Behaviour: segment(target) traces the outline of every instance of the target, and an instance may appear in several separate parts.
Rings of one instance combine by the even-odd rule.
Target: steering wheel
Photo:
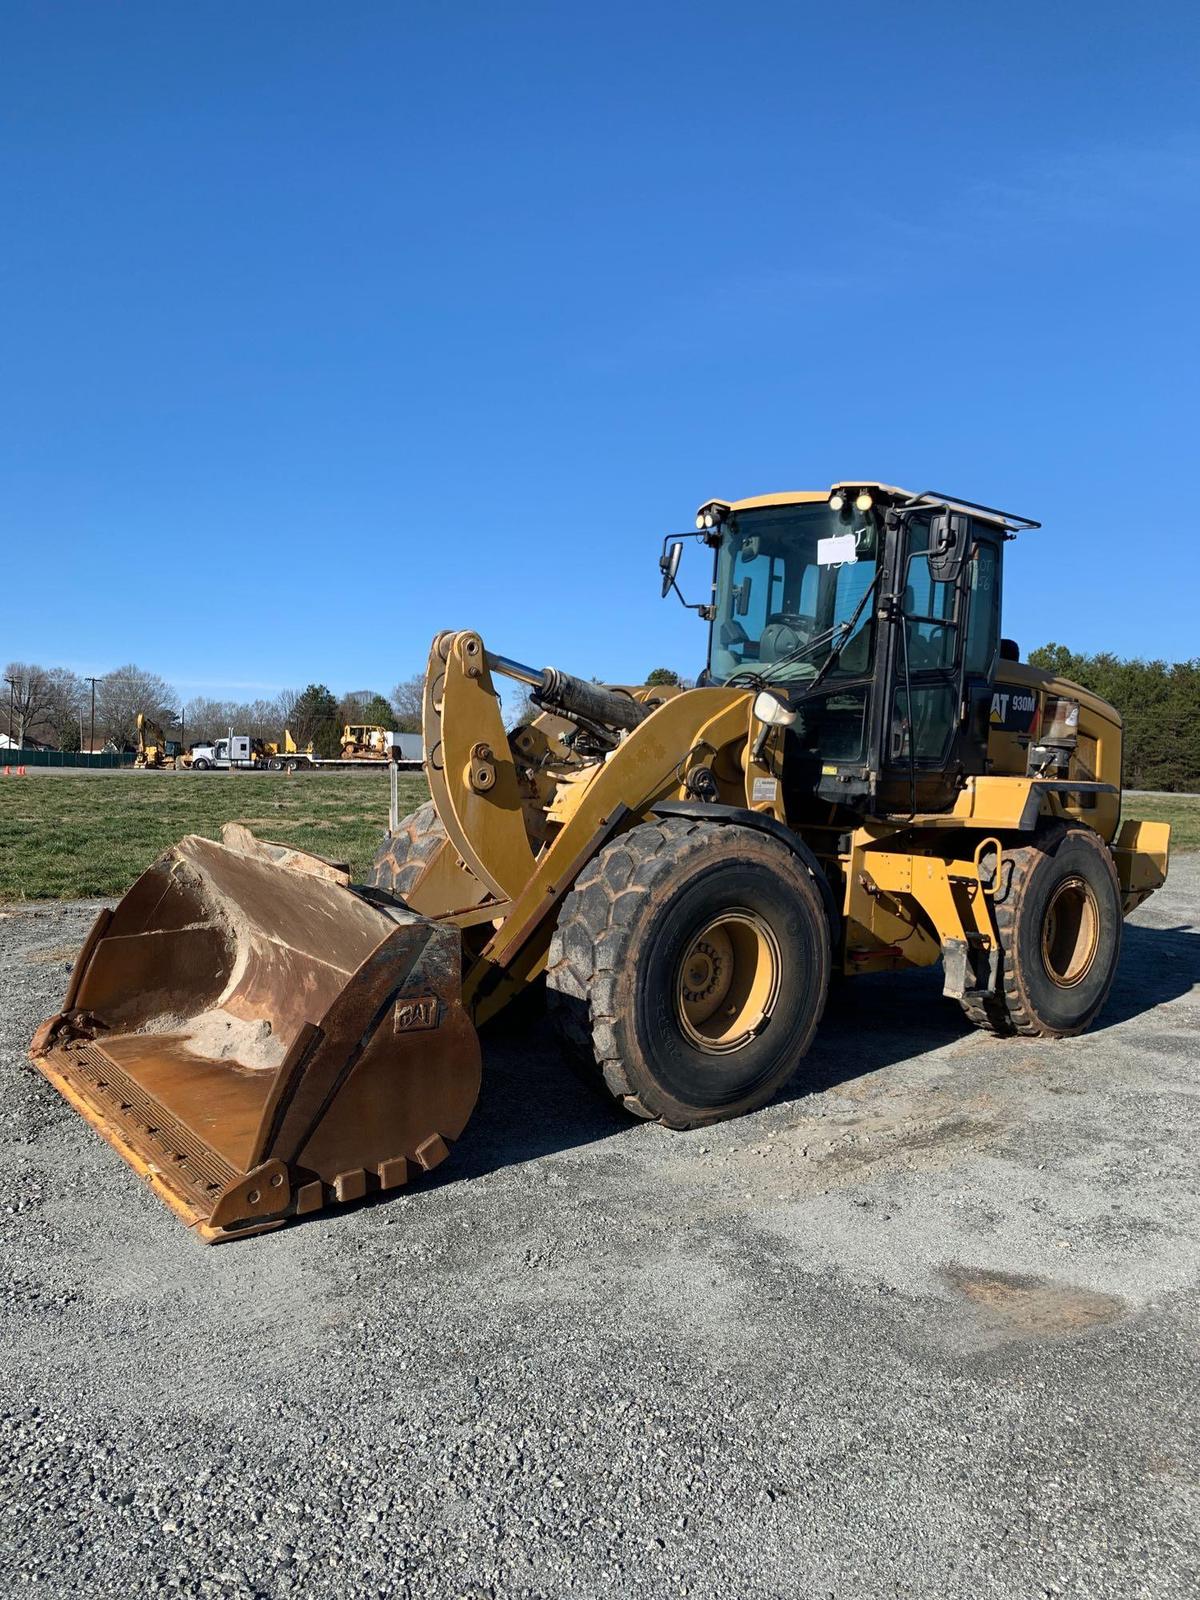
[[[781,612],[770,615],[763,630],[760,643],[760,661],[774,661],[806,645],[817,632],[816,616],[802,614]]]

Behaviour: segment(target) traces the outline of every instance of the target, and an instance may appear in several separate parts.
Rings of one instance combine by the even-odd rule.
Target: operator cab
[[[967,775],[984,771],[992,681],[999,653],[1002,545],[1018,529],[1039,524],[963,500],[873,483],[841,483],[824,493],[802,492],[705,503],[697,517],[698,537],[716,548],[712,605],[696,607],[711,625],[704,683],[766,690],[796,715],[782,737],[783,781],[789,816],[832,803],[881,814],[947,809]],[[662,559],[672,587],[678,560],[673,550]]]

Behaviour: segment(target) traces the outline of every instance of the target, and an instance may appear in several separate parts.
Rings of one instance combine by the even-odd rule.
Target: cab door
[[[881,734],[883,749],[876,809],[890,814],[949,810],[967,775],[984,771],[991,687],[999,641],[1000,531],[955,512],[956,538],[962,541],[963,557],[950,572],[931,544],[932,512],[907,518],[907,532],[894,545],[892,623]]]

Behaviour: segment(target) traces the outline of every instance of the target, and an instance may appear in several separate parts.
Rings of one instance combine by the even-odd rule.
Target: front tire
[[[401,820],[395,833],[387,835],[378,850],[367,879],[368,885],[384,890],[402,901],[412,889],[446,839],[446,834],[433,802],[429,801]]]
[[[1099,834],[1084,825],[1053,823],[1033,843],[1005,853],[1004,880],[994,903],[1001,950],[1001,993],[985,1002],[964,1002],[970,1021],[997,1034],[1060,1038],[1080,1033],[1092,1023],[1108,996],[1119,959],[1123,923],[1120,885],[1111,852]]]
[[[750,1113],[775,1097],[809,1047],[827,996],[830,966],[830,933],[820,894],[808,869],[786,846],[755,829],[682,817],[639,825],[598,853],[565,901],[549,952],[547,987],[552,1012],[568,1047],[588,1062],[630,1112],[679,1130]]]

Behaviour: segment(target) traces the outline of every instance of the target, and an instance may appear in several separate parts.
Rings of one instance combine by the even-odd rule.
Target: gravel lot
[[[491,1038],[480,1111],[439,1178],[409,1193],[216,1250],[201,1247],[23,1060],[32,1026],[54,1008],[95,903],[14,910],[0,915],[0,1027],[3,1295],[0,1305],[0,1570],[5,1594],[526,1597],[1194,1596],[1200,1588],[1197,1373],[1200,1108],[1200,856],[1189,857],[1129,926],[1119,979],[1099,1027],[1077,1041],[1000,1043],[971,1032],[933,975],[856,980],[835,997],[816,1048],[786,1097],[752,1119],[684,1136],[626,1122],[568,1075],[544,1030]]]

